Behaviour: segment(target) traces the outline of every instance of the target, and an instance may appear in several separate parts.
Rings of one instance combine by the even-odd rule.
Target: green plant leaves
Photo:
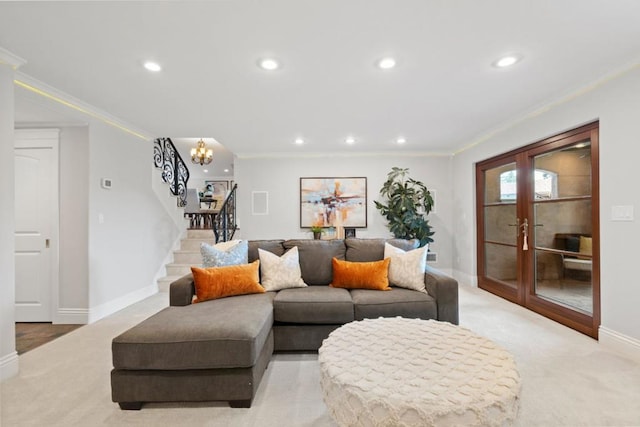
[[[421,182],[408,177],[409,168],[392,167],[380,191],[380,195],[386,198],[386,204],[378,201],[374,201],[376,207],[387,220],[390,232],[397,238],[408,239],[418,239],[421,247],[433,241],[432,237],[434,233],[425,217],[429,214],[433,207],[434,201],[427,187]]]

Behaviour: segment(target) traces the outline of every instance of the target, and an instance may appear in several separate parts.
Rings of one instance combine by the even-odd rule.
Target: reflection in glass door
[[[513,298],[517,293],[519,277],[518,260],[518,236],[520,224],[518,219],[516,202],[517,190],[517,172],[515,158],[505,158],[488,167],[484,172],[484,193],[482,211],[484,219],[482,246],[484,258],[480,267],[487,282],[501,293],[507,294]]]
[[[591,336],[596,337],[600,320],[599,299],[599,264],[597,160],[598,124],[594,123],[477,164],[478,282],[480,287],[533,310]]]
[[[535,293],[538,297],[589,315],[593,314],[593,230],[591,190],[591,144],[588,139],[562,148],[533,157],[533,166],[536,174],[535,189],[532,200],[534,222],[532,231],[535,235]],[[539,192],[538,187],[544,187],[545,191]]]

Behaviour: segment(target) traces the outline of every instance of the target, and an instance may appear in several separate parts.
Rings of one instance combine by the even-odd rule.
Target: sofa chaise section
[[[266,293],[225,298],[187,307],[177,306],[168,307],[115,338],[112,343],[113,367],[112,376],[112,400],[119,403],[123,409],[139,409],[143,402],[228,400],[233,407],[246,407],[250,405],[273,351],[273,293]]]

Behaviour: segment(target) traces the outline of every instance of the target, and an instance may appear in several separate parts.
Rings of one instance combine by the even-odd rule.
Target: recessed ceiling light
[[[347,137],[345,140],[346,143],[349,144],[354,144],[355,142],[355,138],[353,137]]]
[[[229,169],[224,169],[224,172],[227,173],[229,172]]]
[[[208,173],[208,169],[203,169],[204,174],[205,173]]]
[[[400,137],[396,139],[396,143],[400,145],[406,143],[406,139],[404,137]]]
[[[158,72],[162,70],[162,68],[158,63],[150,61],[148,61],[144,63],[144,67],[149,71],[156,72]]]
[[[516,54],[510,54],[502,57],[497,60],[493,63],[493,66],[499,68],[504,68],[509,67],[521,61],[522,59],[522,55]]]
[[[301,138],[296,138],[294,142],[296,142],[294,143],[298,145],[302,145],[304,144],[304,140]]]
[[[394,58],[390,57],[386,57],[381,59],[377,62],[377,66],[382,69],[389,69],[394,68],[396,64],[396,60]]]
[[[278,61],[272,58],[262,58],[258,63],[258,64],[262,69],[271,71],[280,68],[280,65]]]

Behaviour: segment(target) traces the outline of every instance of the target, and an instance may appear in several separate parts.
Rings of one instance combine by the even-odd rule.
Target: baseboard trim
[[[11,353],[0,358],[0,381],[3,381],[18,374],[19,370],[19,360],[17,352],[15,351]]]
[[[599,326],[599,344],[613,351],[627,356],[635,360],[640,361],[640,340],[627,336],[603,326]]]
[[[132,292],[123,296],[89,309],[88,323],[93,323],[116,312],[153,295],[158,292],[158,287],[156,283]]]
[[[184,234],[186,234],[186,229],[181,233],[179,234],[175,240],[172,247],[166,255],[159,269],[154,276],[153,280],[158,286],[158,290],[162,291],[161,287],[159,283],[160,279],[167,277],[167,271],[166,266],[174,261],[174,251],[181,249],[181,242]]]
[[[89,320],[89,310],[85,308],[59,308],[56,314],[53,324],[87,324]]]

